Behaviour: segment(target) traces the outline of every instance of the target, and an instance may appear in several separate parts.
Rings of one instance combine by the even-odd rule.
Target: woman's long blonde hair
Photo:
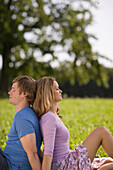
[[[55,100],[54,93],[54,87],[53,89],[55,78],[51,77],[43,77],[39,79],[36,84],[37,84],[37,86],[36,97],[33,105],[33,109],[37,115],[38,118],[41,118],[42,115],[49,111]]]

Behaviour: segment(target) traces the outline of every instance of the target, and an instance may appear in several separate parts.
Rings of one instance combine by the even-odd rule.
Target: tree
[[[48,75],[54,75],[58,76],[57,72],[58,73],[62,72],[62,68],[64,71],[64,75],[60,76],[61,78],[65,77],[71,80],[75,80],[75,76],[81,83],[87,82],[91,79],[96,79],[99,83],[101,82],[106,83],[107,77],[105,72],[102,72],[102,66],[99,64],[98,59],[100,57],[104,57],[99,54],[93,53],[92,48],[90,41],[91,38],[96,39],[96,37],[92,35],[88,34],[86,30],[88,25],[92,24],[93,18],[91,12],[84,4],[89,4],[89,6],[95,6],[96,2],[92,0],[77,1],[75,0],[63,0],[57,1],[49,0],[51,1],[45,0],[0,0],[0,53],[2,57],[3,61],[3,66],[1,72],[0,86],[0,90],[5,94],[8,90],[9,84],[11,79],[16,76],[22,74],[26,74],[32,76],[37,79],[41,76]],[[65,61],[66,64],[55,69],[52,64],[54,62],[59,60],[59,52],[63,52],[67,53],[72,61]],[[46,58],[49,58],[46,63],[45,60]],[[79,7],[76,7],[76,4],[79,4]],[[82,80],[81,75],[83,78]]]

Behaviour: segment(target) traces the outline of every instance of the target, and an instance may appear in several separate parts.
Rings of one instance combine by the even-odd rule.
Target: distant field
[[[70,145],[70,149],[73,149],[82,143],[85,139],[95,128],[99,126],[103,126],[107,127],[112,134],[113,136],[113,99],[97,99],[99,98],[93,99],[86,98],[84,99],[77,98],[75,99],[71,98],[69,99],[63,99],[59,106],[60,106],[60,113],[63,117],[62,119],[65,124],[68,128],[70,133],[70,137],[69,141]],[[0,99],[0,146],[3,150],[5,146],[5,142],[7,141],[7,135],[14,117],[15,112],[15,108],[10,103],[9,105],[8,99]],[[97,154],[97,158],[99,156],[107,156],[102,148],[100,148]]]

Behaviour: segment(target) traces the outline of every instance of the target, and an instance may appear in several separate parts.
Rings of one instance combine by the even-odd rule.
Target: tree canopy
[[[99,84],[104,83],[102,84],[107,85],[107,81],[108,79],[107,74],[102,65],[100,64],[98,59],[104,57],[97,53],[92,51],[91,39],[97,39],[94,35],[89,34],[87,31],[87,27],[92,24],[93,18],[90,7],[96,7],[96,1],[92,0],[76,1],[78,0],[48,0],[0,0],[0,54],[3,60],[3,66],[1,72],[0,86],[0,90],[5,94],[8,90],[9,84],[11,79],[18,75],[25,74],[32,76],[37,79],[43,76],[48,75],[57,77],[61,81],[68,79],[73,83],[76,80],[81,83],[87,83],[90,79],[94,79]],[[64,60],[65,56],[69,59]],[[56,62],[57,66],[55,67]]]

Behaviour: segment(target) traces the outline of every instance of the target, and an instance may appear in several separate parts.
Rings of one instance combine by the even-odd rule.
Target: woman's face
[[[59,89],[59,86],[57,82],[55,80],[54,82],[54,90],[55,102],[58,102],[62,100],[62,90]]]

